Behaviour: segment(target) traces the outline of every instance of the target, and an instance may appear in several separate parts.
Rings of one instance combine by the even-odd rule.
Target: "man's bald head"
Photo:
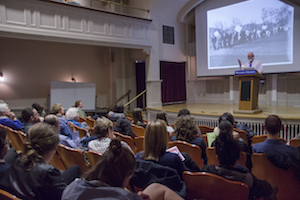
[[[254,55],[253,52],[249,52],[248,55],[248,60],[253,60],[254,59]]]
[[[57,116],[53,114],[50,114],[46,116],[44,120],[44,122],[45,122],[53,126],[54,126],[54,127],[59,133],[60,129],[60,122]]]
[[[268,133],[272,135],[275,135],[280,132],[282,125],[282,123],[280,119],[277,115],[270,115],[266,118],[265,123],[265,127]]]

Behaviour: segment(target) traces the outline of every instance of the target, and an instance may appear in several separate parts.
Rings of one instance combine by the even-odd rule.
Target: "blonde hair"
[[[51,112],[54,114],[57,114],[61,109],[62,108],[62,104],[58,103],[54,104],[51,108]]]
[[[146,128],[144,141],[143,146],[144,150],[143,154],[143,158],[146,160],[153,160],[158,161],[160,156],[162,156],[166,151],[169,136],[166,129],[166,123],[162,120],[155,120],[154,122],[150,122],[147,126]]]
[[[107,133],[108,133],[108,129],[113,127],[113,125],[112,121],[106,118],[107,117],[102,117],[97,119],[94,125],[94,132],[98,139],[100,139],[104,137],[106,137]]]

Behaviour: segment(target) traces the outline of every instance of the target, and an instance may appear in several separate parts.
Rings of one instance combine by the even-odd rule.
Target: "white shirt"
[[[247,68],[252,67],[259,73],[262,74],[263,70],[263,66],[262,66],[260,61],[258,60],[253,60],[251,66],[250,65],[250,61],[248,61],[248,62],[244,64],[243,68]]]
[[[101,155],[105,153],[105,152],[108,148],[110,144],[111,140],[111,139],[107,137],[103,137],[105,138],[97,139],[93,140],[88,143],[88,149],[91,150],[95,151],[100,153]],[[125,142],[121,141],[122,146],[126,147],[127,148],[134,154],[132,150],[129,145]]]

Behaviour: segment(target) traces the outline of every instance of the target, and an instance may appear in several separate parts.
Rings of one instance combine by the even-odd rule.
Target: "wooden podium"
[[[263,110],[259,110],[257,105],[258,101],[258,91],[259,83],[261,76],[256,70],[243,70],[239,71],[236,71],[234,76],[239,78],[239,110],[235,110],[234,113],[249,114],[255,114],[263,112],[261,111]]]

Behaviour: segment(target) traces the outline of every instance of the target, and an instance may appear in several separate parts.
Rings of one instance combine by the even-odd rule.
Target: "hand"
[[[238,59],[239,66],[241,67],[241,61]]]
[[[72,132],[76,132],[76,131],[75,127],[73,123],[69,121],[67,124],[70,128]]]
[[[13,120],[16,120],[15,113],[11,111],[10,113],[9,111],[9,116],[8,117]]]
[[[151,197],[150,199],[149,195],[146,194],[141,191],[140,190],[137,194],[142,197],[143,200],[151,200]]]

